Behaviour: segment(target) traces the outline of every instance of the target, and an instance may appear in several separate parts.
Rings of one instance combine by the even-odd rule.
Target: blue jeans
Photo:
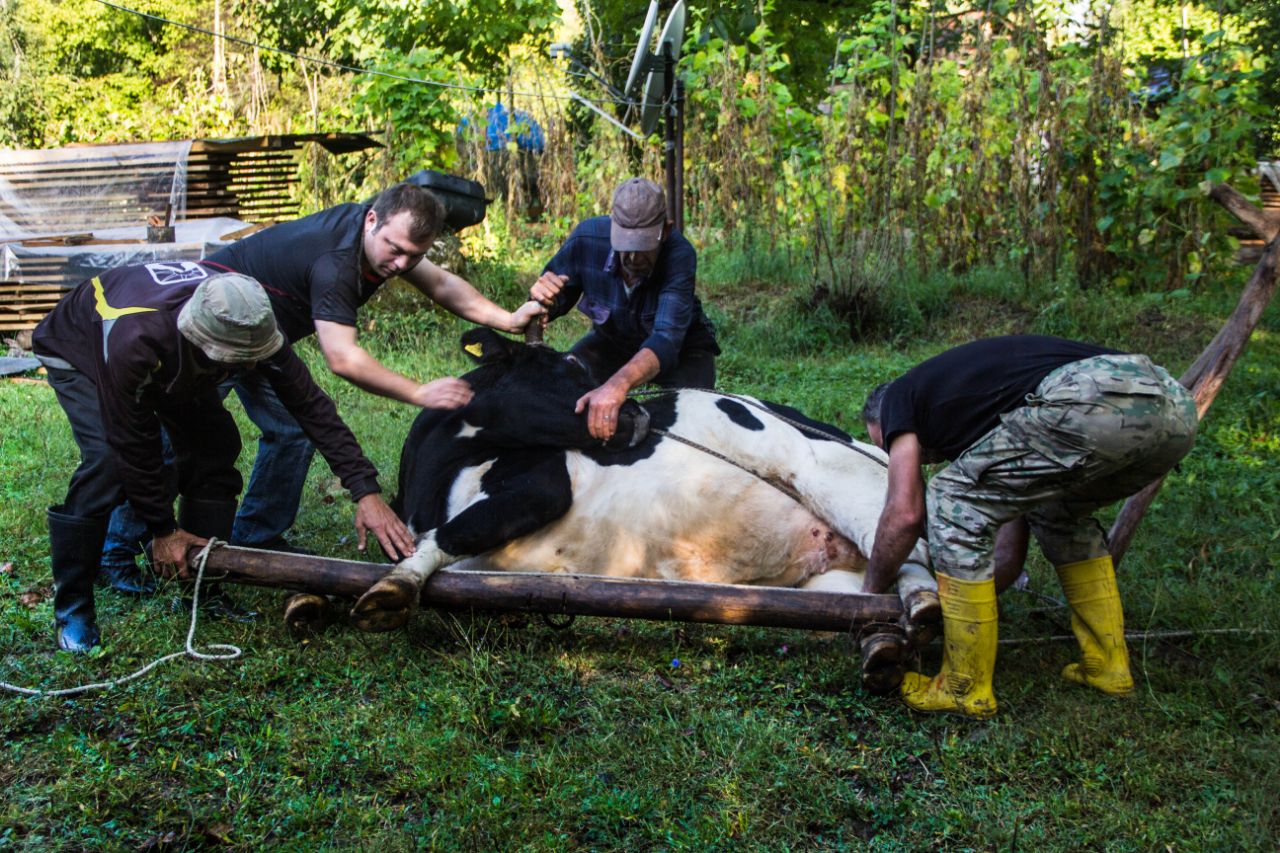
[[[110,515],[101,563],[105,567],[127,567],[136,566],[136,557],[144,548],[149,540],[146,526],[137,517],[130,504],[126,501],[115,508]],[[164,464],[167,470],[172,471],[174,456],[168,433],[162,426],[161,437]]]
[[[261,430],[255,464],[234,524],[231,544],[251,547],[267,543],[281,536],[294,524],[309,467],[315,448],[263,376],[250,372],[223,383],[219,390],[223,398],[234,389],[251,421]],[[111,517],[103,558],[103,565],[131,565],[148,536],[144,526],[126,503],[117,507]]]

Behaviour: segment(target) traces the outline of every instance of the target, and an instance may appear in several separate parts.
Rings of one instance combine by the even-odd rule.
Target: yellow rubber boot
[[[1123,613],[1111,556],[1097,558],[1058,566],[1057,571],[1060,582],[1072,612],[1072,628],[1081,649],[1082,662],[1066,665],[1061,676],[1070,681],[1091,686],[1107,694],[1128,695],[1134,690],[1123,626]]]
[[[906,673],[901,688],[902,699],[910,707],[921,712],[951,712],[982,720],[996,715],[997,706],[992,687],[997,645],[997,612],[994,580],[969,581],[937,574],[938,592],[942,607],[944,652],[941,671],[931,679],[919,673]]]

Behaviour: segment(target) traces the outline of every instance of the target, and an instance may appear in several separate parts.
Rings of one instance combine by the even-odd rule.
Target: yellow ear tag
[[[477,358],[481,358],[483,355],[483,350],[481,342],[477,342],[464,346],[464,351]]]

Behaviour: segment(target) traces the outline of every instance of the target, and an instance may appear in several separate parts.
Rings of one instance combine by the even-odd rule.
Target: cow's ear
[[[485,364],[508,359],[519,345],[513,341],[488,328],[478,328],[469,330],[462,335],[462,348],[465,353],[478,363]]]

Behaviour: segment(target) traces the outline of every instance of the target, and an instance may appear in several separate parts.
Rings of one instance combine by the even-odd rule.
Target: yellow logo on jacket
[[[108,304],[102,284],[99,278],[95,277],[92,281],[95,297],[95,307],[98,314],[105,320],[114,320],[120,317],[132,314],[156,311],[158,309],[147,307],[138,307],[116,308]]]

